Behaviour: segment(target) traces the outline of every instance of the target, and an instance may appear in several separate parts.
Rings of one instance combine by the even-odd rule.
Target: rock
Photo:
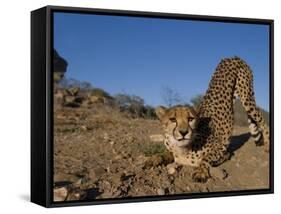
[[[86,125],[82,125],[81,127],[80,125],[80,129],[84,131],[88,131],[93,130],[93,127],[91,126]]]
[[[90,104],[95,103],[105,103],[105,98],[103,97],[98,96],[94,95],[90,95],[92,96],[88,97],[88,101]]]
[[[158,189],[157,190],[157,194],[160,195],[165,195],[165,189],[161,188],[160,188]]]
[[[84,96],[78,96],[80,89],[79,87],[71,87],[73,88],[66,89],[61,93],[63,93],[63,97],[62,100],[63,100],[62,104],[63,106],[72,107],[80,107],[83,102],[85,98]]]
[[[74,192],[69,194],[66,200],[67,201],[72,201],[75,200],[73,201],[80,200],[82,196],[84,196],[85,193],[82,193],[82,191],[80,192]]]
[[[88,178],[94,181],[96,181],[100,178],[102,178],[100,177],[106,173],[106,170],[104,168],[100,167],[95,167],[97,168],[93,168],[89,170],[88,174]]]
[[[177,166],[173,163],[172,164],[168,164],[167,167],[167,171],[169,175],[175,174],[177,172],[176,168],[177,170]]]
[[[71,87],[73,88],[66,89],[66,92],[71,96],[75,96],[73,97],[77,96],[80,90],[80,88],[78,87]]]
[[[64,101],[66,104],[69,103],[73,103],[75,101],[75,97],[74,96],[66,95],[68,96],[64,96]]]
[[[54,188],[53,193],[53,198],[55,202],[60,201],[64,201],[66,200],[68,195],[68,191],[66,187],[61,187],[59,188]]]
[[[70,107],[74,108],[82,106],[81,105],[81,103],[79,102],[77,102],[76,98],[73,96],[65,96],[63,100],[63,106]]]
[[[66,72],[68,63],[67,62],[67,61],[60,56],[54,48],[53,58],[54,74],[53,76],[55,85],[64,77],[64,73]]]
[[[122,181],[128,180],[130,178],[135,176],[135,173],[131,172],[125,172],[121,174],[120,179]]]
[[[79,179],[75,182],[72,184],[72,187],[76,188],[80,187],[83,182],[85,179],[86,178],[81,178]]]
[[[66,182],[66,181],[70,183],[72,183],[76,182],[79,178],[78,176],[72,174],[60,173],[55,173],[54,176],[54,181],[55,183]]]
[[[89,130],[87,128],[87,126],[83,125],[79,128],[81,128],[81,130],[85,131]]]
[[[210,173],[212,177],[214,177],[218,178],[222,180],[228,177],[228,172],[227,174],[226,170],[217,168],[215,167],[211,167],[210,169]]]
[[[113,193],[111,192],[105,192],[101,194],[100,198],[113,198]]]

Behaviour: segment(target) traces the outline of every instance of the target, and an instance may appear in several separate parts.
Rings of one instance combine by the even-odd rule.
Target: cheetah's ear
[[[161,106],[160,106],[156,108],[155,111],[156,114],[159,119],[162,120],[163,117],[166,113],[167,109],[165,107]]]

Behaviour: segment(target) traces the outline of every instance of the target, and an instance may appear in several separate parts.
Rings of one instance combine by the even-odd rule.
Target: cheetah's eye
[[[195,119],[193,117],[189,117],[188,120],[188,122],[191,122]]]
[[[175,121],[176,123],[176,118],[174,117],[168,119],[170,120],[170,121],[174,123]]]

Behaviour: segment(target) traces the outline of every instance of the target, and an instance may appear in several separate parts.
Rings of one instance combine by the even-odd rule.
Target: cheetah
[[[229,142],[232,133],[234,122],[233,100],[238,97],[247,113],[250,131],[257,145],[264,144],[267,152],[269,149],[269,128],[256,104],[253,89],[253,76],[251,68],[247,65],[245,61],[238,57],[222,59],[216,68],[202,101],[197,109],[190,106],[183,106],[179,105],[170,108],[166,108],[162,106],[157,107],[155,111],[164,129],[164,143],[167,148],[174,156],[174,163],[178,165],[188,165],[193,167],[192,179],[196,182],[205,182],[211,177],[210,172],[211,167],[219,165],[230,158],[231,154],[228,150]]]

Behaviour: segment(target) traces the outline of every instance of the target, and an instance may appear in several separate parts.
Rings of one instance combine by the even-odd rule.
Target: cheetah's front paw
[[[205,167],[199,167],[195,168],[192,175],[192,179],[196,182],[198,182],[205,183],[210,177],[209,169]]]

